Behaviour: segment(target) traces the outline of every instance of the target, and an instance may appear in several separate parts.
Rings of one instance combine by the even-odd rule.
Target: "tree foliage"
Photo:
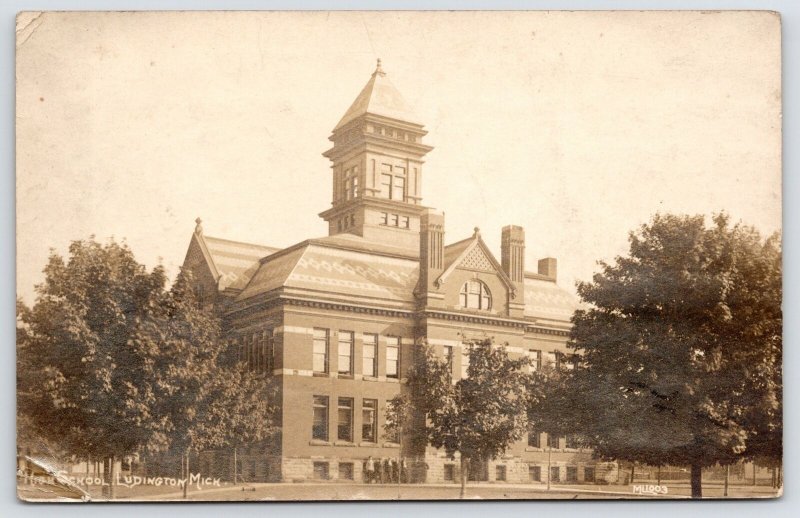
[[[478,461],[495,458],[523,436],[526,421],[525,378],[522,369],[528,359],[511,360],[503,346],[494,345],[491,339],[466,342],[465,346],[469,348],[469,365],[466,378],[454,382],[449,365],[435,355],[429,345],[421,347],[407,378],[406,391],[392,400],[392,408],[409,409],[420,416],[418,427],[428,445],[444,450],[451,460],[459,452],[462,469],[462,497],[471,459]],[[401,418],[393,418],[392,422],[400,422]]]
[[[120,458],[127,454],[198,450],[225,446],[239,440],[263,440],[272,428],[273,406],[264,379],[243,370],[221,336],[220,323],[210,309],[200,308],[194,299],[190,274],[181,272],[170,290],[165,290],[166,278],[161,266],[149,271],[136,262],[129,248],[113,241],[103,246],[93,240],[72,243],[68,262],[53,252],[45,271],[45,282],[37,288],[37,299],[32,309],[18,303],[18,406],[33,432],[81,458]]]
[[[781,393],[782,316],[781,309],[781,250],[778,236],[763,239],[754,229],[739,224],[731,225],[727,216],[720,214],[709,227],[702,216],[686,217],[659,215],[630,236],[629,256],[616,258],[615,264],[600,263],[601,269],[590,283],[578,283],[578,293],[590,307],[575,312],[570,344],[580,356],[580,367],[565,377],[563,390],[552,393],[551,402],[566,410],[567,425],[580,433],[598,456],[651,464],[692,465],[694,496],[700,496],[700,468],[717,463],[729,463],[757,455],[781,458]]]

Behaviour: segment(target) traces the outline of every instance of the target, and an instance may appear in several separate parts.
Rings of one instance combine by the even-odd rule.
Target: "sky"
[[[429,131],[424,142],[434,147],[423,167],[423,204],[445,211],[446,242],[467,238],[475,226],[498,258],[501,227],[512,223],[526,228],[526,269],[534,271],[539,257],[557,257],[560,285],[573,293],[576,280],[590,280],[598,262],[626,253],[628,233],[650,220],[654,212],[709,215],[722,210],[767,234],[781,229],[781,125],[780,20],[768,12],[343,12],[69,13],[21,14],[17,21],[17,293],[30,303],[51,249],[64,255],[71,241],[90,237],[124,239],[140,261],[151,267],[162,263],[173,276],[182,262],[198,216],[207,235],[281,247],[326,234],[326,224],[316,215],[331,206],[331,163],[320,154],[331,146],[328,136],[382,59],[384,70]]]

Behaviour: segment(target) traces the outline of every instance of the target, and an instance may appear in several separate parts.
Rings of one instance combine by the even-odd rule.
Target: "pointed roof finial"
[[[474,226],[474,237],[479,237],[480,235],[480,228],[476,226],[475,228]]]
[[[200,217],[197,217],[195,221],[196,225],[195,232],[197,235],[202,234],[203,230],[202,225],[202,221]]]
[[[385,75],[385,73],[383,69],[382,68],[382,62],[380,58],[377,58],[377,63],[375,72],[376,74]]]

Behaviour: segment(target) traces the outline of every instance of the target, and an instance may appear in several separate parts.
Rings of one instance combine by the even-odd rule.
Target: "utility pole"
[[[551,488],[551,480],[552,472],[551,465],[552,447],[552,443],[548,435],[548,461],[547,484],[547,490],[549,491]]]

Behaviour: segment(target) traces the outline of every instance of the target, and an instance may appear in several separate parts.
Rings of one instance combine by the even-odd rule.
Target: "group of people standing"
[[[395,483],[399,482],[403,483],[408,481],[408,471],[405,456],[399,459],[395,458],[388,458],[374,459],[369,455],[364,464],[364,481],[369,484],[374,483]]]

